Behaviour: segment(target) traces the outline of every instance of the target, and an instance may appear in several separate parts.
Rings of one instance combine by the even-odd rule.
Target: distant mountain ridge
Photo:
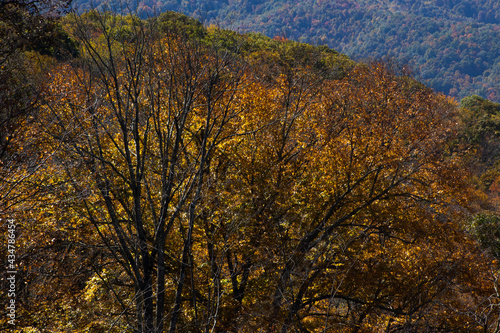
[[[144,0],[139,3],[139,12],[146,16],[169,10],[180,12],[200,19],[206,24],[218,24],[222,27],[243,31],[256,31],[272,37],[280,36],[312,44],[324,44],[357,60],[391,57],[410,64],[420,79],[434,89],[460,99],[473,93],[496,102],[500,101],[500,1],[489,0],[485,1],[473,0],[468,1],[448,0],[415,1],[403,0],[362,0],[358,1],[346,0],[277,0],[273,1],[255,0]],[[75,4],[79,10],[90,9],[90,1],[78,0]],[[115,2],[111,7],[119,8]]]

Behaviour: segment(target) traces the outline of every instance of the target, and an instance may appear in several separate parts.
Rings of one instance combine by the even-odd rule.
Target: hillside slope
[[[0,247],[0,256],[11,270],[7,288],[0,288],[0,300],[6,300],[0,319],[0,329],[35,332],[246,332],[489,332],[499,325],[498,262],[500,251],[500,219],[490,207],[479,209],[500,181],[489,151],[479,149],[498,142],[500,106],[475,96],[463,100],[461,109],[451,100],[412,79],[409,74],[390,63],[359,64],[326,47],[208,27],[179,13],[169,12],[145,20],[101,11],[66,16],[55,23],[77,49],[65,58],[26,47],[4,61],[0,74],[19,84],[12,89],[23,103],[11,105],[18,112],[28,103],[30,112],[17,114],[0,107],[7,135],[0,161],[0,219],[0,232],[10,236]],[[484,185],[484,192],[471,185],[467,168],[470,160],[493,170],[478,185]],[[20,94],[26,86],[40,95]]]
[[[277,0],[273,1],[251,0],[224,0],[207,2],[202,0],[145,0],[140,3],[140,11],[145,15],[171,10],[181,12],[202,19],[208,24],[218,24],[223,27],[245,31],[261,32],[271,37],[284,36],[291,39],[314,44],[325,44],[357,60],[372,58],[392,57],[411,64],[420,78],[434,89],[457,98],[475,94],[494,101],[500,101],[500,2],[491,0],[485,1],[473,0],[469,1],[447,0],[417,1],[395,0],[365,0],[361,1],[345,0],[324,1],[320,0]],[[80,0],[75,4],[80,11],[90,8],[90,1]]]

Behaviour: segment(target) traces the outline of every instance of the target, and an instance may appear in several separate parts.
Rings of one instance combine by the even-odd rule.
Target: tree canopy
[[[143,20],[136,16],[94,11],[66,16],[59,25],[79,49],[74,58],[63,58],[37,50],[22,50],[25,55],[44,60],[30,74],[38,97],[30,101],[33,111],[19,124],[20,132],[9,139],[11,156],[26,156],[28,163],[16,163],[2,183],[10,186],[0,212],[17,223],[17,329],[54,332],[65,331],[108,332],[289,332],[437,332],[492,332],[498,325],[498,243],[483,236],[498,229],[497,218],[490,214],[477,215],[486,192],[470,182],[467,164],[473,157],[472,147],[492,128],[488,125],[476,130],[467,113],[487,111],[493,122],[497,109],[477,96],[464,100],[462,107],[413,79],[407,71],[389,62],[356,63],[331,49],[257,34],[243,34],[204,26],[180,14],[169,13]],[[4,315],[0,320],[0,328],[12,328]]]

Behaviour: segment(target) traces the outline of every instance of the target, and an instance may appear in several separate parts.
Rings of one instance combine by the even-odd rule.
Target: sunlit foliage
[[[495,262],[470,230],[463,227],[478,194],[470,185],[458,145],[456,105],[387,63],[356,64],[332,50],[258,35],[242,35],[212,27],[206,29],[190,19],[170,14],[147,20],[97,11],[66,17],[65,26],[80,45],[79,59],[54,63],[40,84],[37,121],[25,125],[30,150],[39,153],[35,164],[18,170],[28,176],[15,190],[32,195],[10,209],[23,231],[20,238],[25,301],[19,327],[39,327],[49,331],[216,332],[316,332],[487,331],[498,325],[498,301]]]

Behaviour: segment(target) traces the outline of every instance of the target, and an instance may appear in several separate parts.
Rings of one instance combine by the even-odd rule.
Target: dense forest
[[[394,61],[356,62],[328,47],[207,26],[180,13],[168,12],[146,18],[94,10],[79,14],[65,12],[67,3],[15,1],[0,5],[0,229],[4,238],[0,245],[2,267],[0,330],[18,332],[481,332],[496,332],[500,326],[499,261],[500,257],[500,104],[474,94],[457,101],[418,82],[408,69]]]
[[[178,11],[201,19],[210,24],[218,24],[222,27],[263,33],[270,37],[279,36],[316,45],[326,45],[357,60],[375,59],[392,57],[411,65],[421,80],[434,89],[459,99],[474,94],[500,103],[500,2],[491,0],[486,1],[438,0],[427,1],[383,0],[304,0],[300,1],[280,0],[269,1],[255,0],[226,0],[214,1],[192,0],[144,0],[139,2],[140,14],[150,15],[168,10]],[[90,1],[77,0],[77,9],[91,9]],[[119,2],[111,2],[113,8],[120,9]]]

